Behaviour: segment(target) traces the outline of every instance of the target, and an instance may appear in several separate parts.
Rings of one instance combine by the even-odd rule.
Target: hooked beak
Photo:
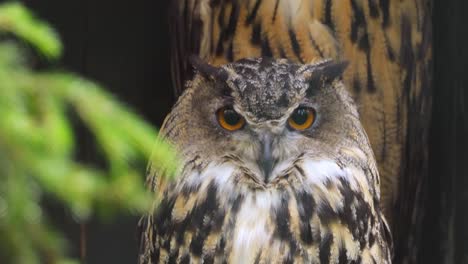
[[[267,134],[261,136],[260,143],[260,147],[261,149],[259,157],[257,161],[259,167],[263,172],[263,173],[265,181],[266,183],[270,177],[273,170],[276,164],[276,160],[273,158],[272,153],[272,147],[273,141],[271,135]]]

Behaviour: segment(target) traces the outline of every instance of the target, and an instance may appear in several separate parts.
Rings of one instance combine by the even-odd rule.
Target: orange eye
[[[300,107],[294,110],[294,111],[289,118],[288,121],[289,126],[294,129],[300,131],[302,131],[308,128],[314,123],[315,119],[315,112],[312,108]]]
[[[235,131],[241,129],[244,125],[246,120],[233,109],[229,107],[223,107],[217,111],[217,118],[219,123],[221,127],[229,131]]]

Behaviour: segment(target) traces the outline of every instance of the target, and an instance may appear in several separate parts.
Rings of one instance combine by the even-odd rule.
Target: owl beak
[[[261,152],[259,156],[258,163],[259,168],[263,171],[265,182],[267,182],[270,177],[276,162],[272,155],[272,141],[273,141],[270,135],[267,134],[262,136],[260,142]]]

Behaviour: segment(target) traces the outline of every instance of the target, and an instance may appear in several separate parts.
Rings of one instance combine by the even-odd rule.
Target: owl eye
[[[294,111],[289,118],[288,121],[289,126],[294,129],[300,131],[302,131],[308,128],[314,123],[315,117],[315,112],[312,108],[300,107],[294,110]]]
[[[235,111],[235,110],[230,107],[223,107],[217,111],[217,118],[219,123],[221,127],[229,131],[233,131],[241,129],[244,125],[245,123],[245,119]]]

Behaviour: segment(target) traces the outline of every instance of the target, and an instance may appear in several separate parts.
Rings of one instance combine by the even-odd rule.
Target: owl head
[[[282,176],[300,159],[305,155],[309,158],[320,160],[331,160],[338,164],[354,159],[342,154],[346,149],[355,148],[362,152],[357,159],[372,155],[366,135],[359,121],[358,113],[340,78],[348,63],[328,60],[306,65],[293,63],[286,60],[276,60],[264,58],[243,59],[220,67],[215,67],[196,59],[192,60],[197,73],[192,81],[188,82],[186,90],[166,120],[164,126],[166,137],[175,142],[187,165],[196,156],[201,168],[211,162],[234,164],[251,177],[252,185],[265,186]]]

